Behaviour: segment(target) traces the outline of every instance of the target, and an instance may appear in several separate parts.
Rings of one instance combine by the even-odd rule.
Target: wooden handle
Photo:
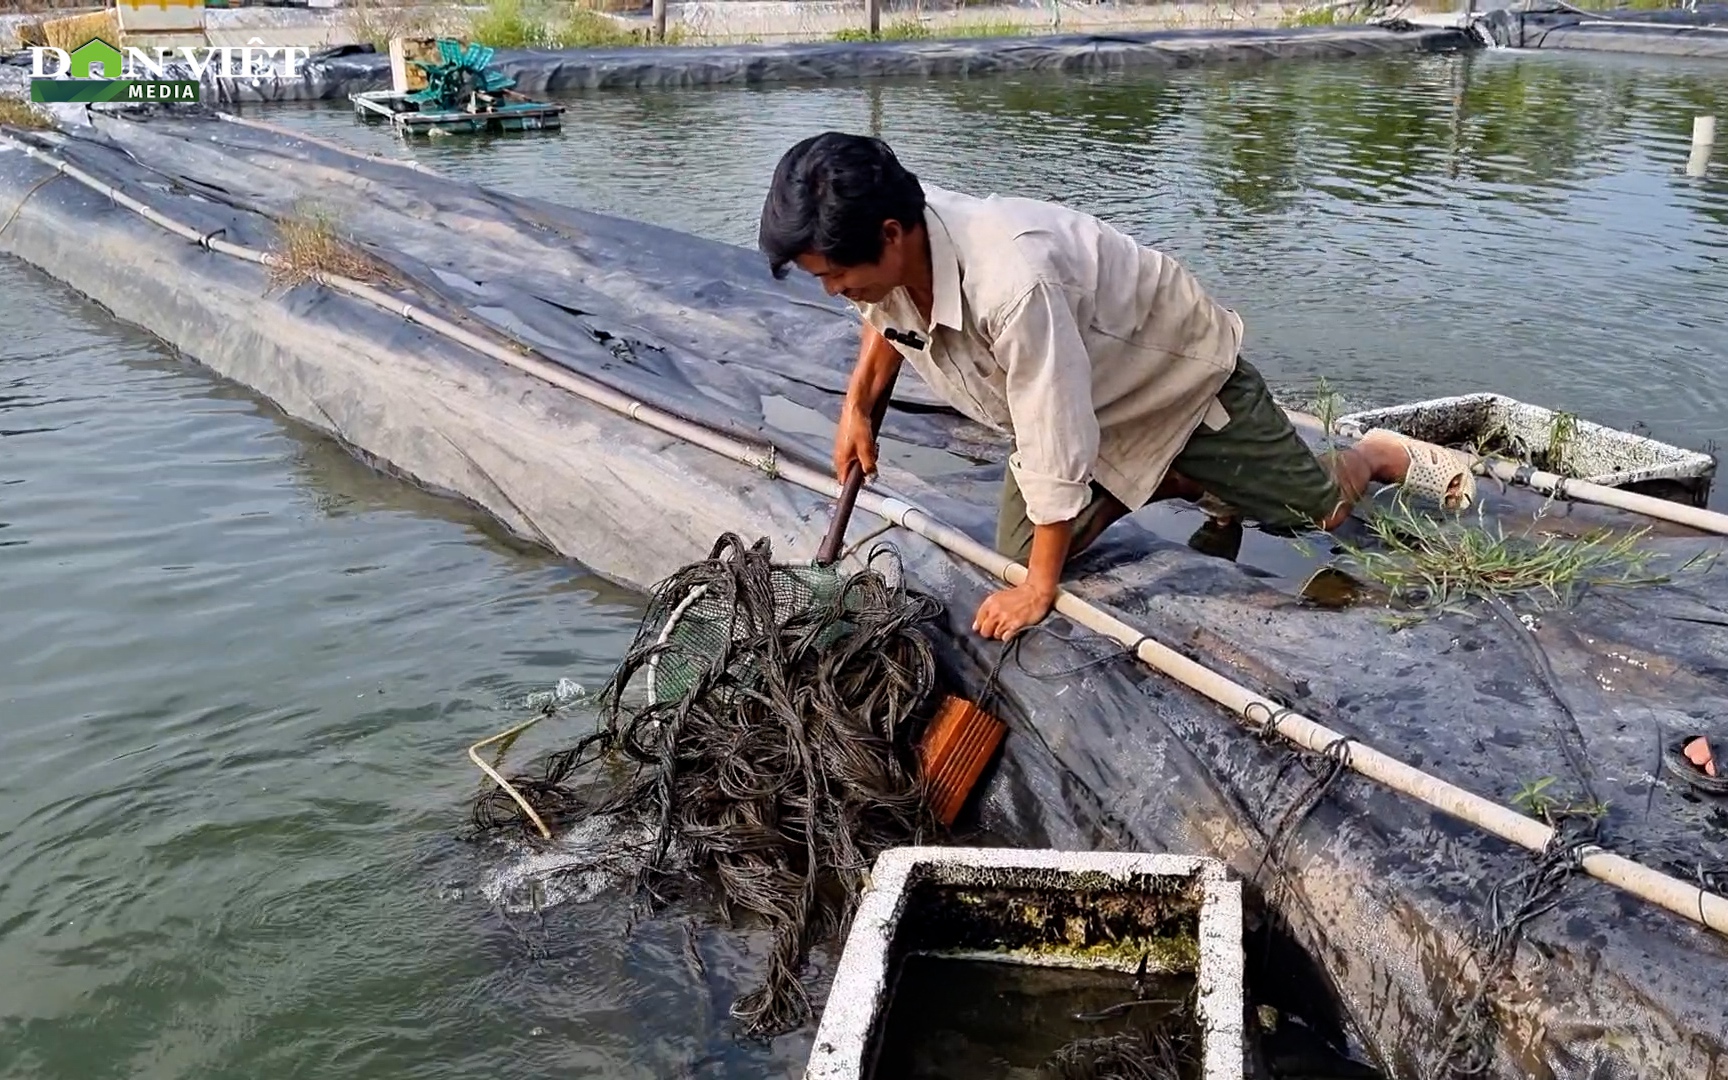
[[[854,460],[845,482],[828,531],[816,555],[815,564],[823,567],[831,565],[838,560],[851,513],[865,478],[861,464]],[[884,386],[873,407],[871,418],[871,432],[873,440],[878,434],[884,422],[898,375],[898,367]]]

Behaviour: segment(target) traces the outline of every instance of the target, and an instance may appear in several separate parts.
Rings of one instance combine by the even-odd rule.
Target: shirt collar
[[[941,325],[956,330],[961,330],[962,312],[960,270],[955,249],[948,228],[934,208],[926,202],[925,217],[931,260],[933,292],[931,326]]]

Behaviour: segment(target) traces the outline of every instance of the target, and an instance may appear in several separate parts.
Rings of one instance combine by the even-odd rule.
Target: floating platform
[[[1672,774],[1664,749],[1695,733],[1728,745],[1728,573],[1711,569],[1728,540],[1640,516],[1483,482],[1480,519],[1527,543],[1600,529],[1636,545],[1649,579],[1637,585],[1410,610],[1363,604],[1330,611],[1303,601],[1286,574],[1203,555],[1155,529],[1161,509],[1125,518],[1071,568],[1066,591],[1184,658],[1348,735],[1338,755],[1383,751],[1530,826],[1537,812],[1590,815],[1598,848],[1667,873],[1685,900],[1655,905],[1478,827],[1314,753],[1297,754],[1267,724],[1159,674],[1058,614],[1007,656],[969,630],[974,611],[999,580],[913,530],[887,531],[911,585],[945,606],[932,637],[943,684],[973,701],[993,676],[991,708],[1009,732],[956,832],[1018,847],[1181,852],[1220,860],[1243,884],[1249,1003],[1401,1076],[1434,1075],[1462,1008],[1485,1003],[1454,1052],[1483,1055],[1485,1076],[1514,1077],[1549,1062],[1555,1075],[1687,1080],[1723,1074],[1728,1058],[1728,996],[1699,991],[1728,977],[1728,918],[1714,916],[1728,887],[1728,803]],[[774,281],[759,253],[450,178],[253,122],[163,107],[92,115],[77,135],[16,133],[0,141],[0,251],[30,263],[393,474],[484,508],[507,530],[642,591],[709,552],[722,533],[768,538],[777,560],[808,561],[830,522],[834,490],[792,482],[791,471],[824,478],[859,324],[848,306],[805,275]],[[885,426],[877,494],[890,495],[986,545],[992,536],[1007,440],[948,409],[918,379],[902,379]],[[314,282],[278,288],[259,259],[279,243],[280,227],[314,199],[382,272],[360,292]],[[1515,954],[1488,954],[1541,866],[1562,886],[1521,929]],[[847,541],[863,541],[885,524],[861,505]]]
[[[471,111],[463,109],[427,110],[409,99],[409,94],[388,90],[351,93],[350,98],[360,119],[370,122],[389,122],[400,134],[412,136],[492,132],[549,130],[560,128],[566,107],[560,104],[539,102],[511,91],[501,92],[506,103],[485,111]]]
[[[1157,854],[909,846],[879,856],[855,916],[814,1040],[805,1080],[916,1080],[954,1076],[1030,1073],[1056,1054],[1084,1054],[1091,1039],[1135,1034],[1168,1025],[1182,1042],[1170,1049],[1195,1080],[1242,1080],[1244,1073],[1244,960],[1241,886],[1217,860]],[[997,979],[972,977],[987,987],[970,1002],[959,983],[968,964],[1006,969]],[[1001,993],[999,987],[1017,975],[1054,973],[1057,978],[1030,978],[1032,993]],[[1048,1002],[1063,995],[1097,1017],[1075,1020],[1072,1007],[1059,1010]],[[1007,1008],[1017,998],[1032,998],[1029,1009]],[[1074,973],[1107,973],[1107,978],[1073,978]]]

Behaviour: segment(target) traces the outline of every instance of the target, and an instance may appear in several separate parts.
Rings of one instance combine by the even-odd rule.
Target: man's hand
[[[1031,583],[1024,584],[995,592],[982,603],[974,619],[973,630],[988,638],[1006,641],[1026,627],[1038,623],[1052,610],[1056,596],[1055,590],[1041,587]]]
[[[866,478],[877,472],[876,430],[886,412],[888,395],[902,362],[901,354],[867,322],[862,327],[859,357],[850,378],[835,437],[833,462],[837,481],[844,487],[854,462],[860,465]]]
[[[873,435],[871,418],[867,413],[847,403],[842,409],[835,439],[833,462],[838,480],[842,485],[846,483],[851,466],[855,461],[861,466],[866,477],[873,476],[877,468],[876,440]]]
[[[988,638],[1007,641],[1023,629],[1040,621],[1052,610],[1058,593],[1060,576],[1071,544],[1073,521],[1035,525],[1028,567],[1028,574],[1021,584],[992,594],[981,605],[974,619],[973,630]]]

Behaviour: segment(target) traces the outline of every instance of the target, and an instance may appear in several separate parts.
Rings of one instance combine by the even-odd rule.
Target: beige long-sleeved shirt
[[[896,341],[895,346],[937,393],[970,418],[1013,436],[1010,464],[1034,525],[1071,520],[1088,504],[1092,479],[1132,509],[1145,505],[1198,425],[1217,431],[1229,418],[1215,395],[1235,368],[1244,328],[1237,313],[1212,301],[1190,271],[1094,217],[1055,204],[1025,199],[968,196],[925,184],[934,283],[932,315],[927,324],[904,289],[897,289],[880,303],[854,305],[876,330],[916,331],[927,343],[921,351]]]

